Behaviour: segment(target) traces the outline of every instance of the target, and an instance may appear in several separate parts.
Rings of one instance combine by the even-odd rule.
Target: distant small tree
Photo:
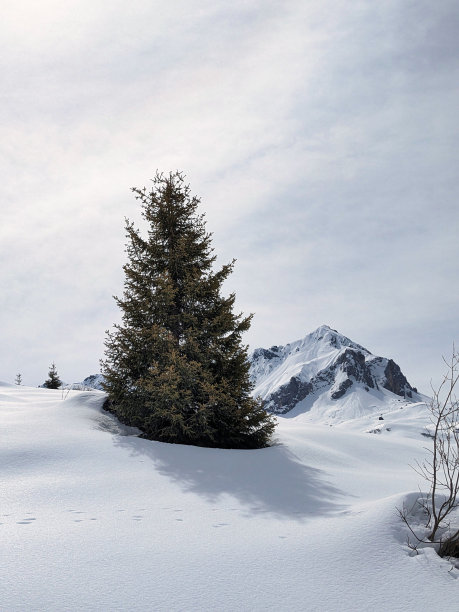
[[[62,384],[62,382],[59,377],[57,371],[55,363],[53,362],[51,366],[48,374],[49,378],[47,379],[43,385],[43,387],[50,389],[58,389]]]
[[[17,385],[21,385],[22,383],[22,376],[19,372],[16,376],[15,380],[15,384]]]
[[[459,402],[456,397],[455,392],[459,379],[459,355],[454,348],[450,361],[445,360],[447,370],[439,387],[433,390],[433,396],[429,406],[432,426],[432,448],[428,449],[429,455],[423,462],[417,463],[415,469],[430,485],[429,491],[418,498],[417,502],[422,508],[427,518],[425,526],[426,532],[425,539],[419,536],[411,524],[410,513],[406,508],[399,510],[399,514],[419,542],[438,544],[438,555],[459,557],[459,531],[458,516],[454,527],[452,523],[453,515],[459,507]]]

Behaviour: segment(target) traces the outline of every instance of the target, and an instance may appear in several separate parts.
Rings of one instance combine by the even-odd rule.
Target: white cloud
[[[324,322],[375,350],[409,364],[412,383],[421,385],[457,334],[457,228],[458,47],[455,34],[459,11],[453,2],[431,3],[302,2],[166,3],[137,1],[125,2],[7,2],[2,14],[0,67],[6,83],[0,105],[2,156],[0,249],[3,263],[0,279],[4,354],[0,362],[0,378],[12,379],[22,369],[25,382],[40,383],[53,358],[68,379],[81,378],[94,369],[101,354],[103,331],[117,315],[111,296],[122,288],[123,217],[140,217],[129,187],[145,185],[155,170],[183,169],[201,200],[222,262],[237,256],[239,261],[227,287],[237,291],[239,308],[257,313],[247,340],[256,345],[291,341]],[[419,350],[412,337],[429,349]]]

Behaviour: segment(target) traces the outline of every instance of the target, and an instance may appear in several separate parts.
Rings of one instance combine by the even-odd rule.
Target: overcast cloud
[[[373,1],[305,0],[216,2],[212,1],[31,1],[5,0],[0,25],[1,122],[1,336],[0,379],[12,382],[19,371],[26,385],[43,383],[53,359],[63,380],[76,381],[98,370],[105,332],[119,317],[112,295],[123,291],[124,217],[139,220],[139,209],[129,187],[146,185],[156,170],[184,170],[194,193],[200,196],[220,264],[237,257],[236,269],[225,288],[236,291],[238,310],[256,313],[246,340],[252,348],[297,340],[324,322],[377,354],[395,359],[412,383],[427,392],[443,371],[441,360],[459,340],[458,310],[459,4],[455,1]]]

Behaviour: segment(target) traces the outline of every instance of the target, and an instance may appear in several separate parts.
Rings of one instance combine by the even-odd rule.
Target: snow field
[[[0,609],[7,611],[177,610],[408,611],[430,607],[438,612],[455,610],[459,593],[458,571],[428,548],[415,557],[405,544],[406,532],[394,510],[418,487],[418,477],[408,465],[424,455],[429,440],[421,435],[428,417],[420,404],[386,412],[381,422],[372,414],[334,426],[308,422],[307,415],[278,419],[277,445],[257,451],[233,451],[162,444],[140,439],[100,409],[105,395],[99,392],[70,392],[64,400],[61,391],[0,386],[0,459],[2,467],[0,518],[2,577],[0,581]],[[379,434],[366,433],[375,425],[384,426]]]

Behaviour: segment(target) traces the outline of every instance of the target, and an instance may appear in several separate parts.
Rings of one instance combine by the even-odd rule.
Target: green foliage
[[[56,367],[54,362],[53,362],[48,373],[49,378],[44,382],[43,387],[50,389],[57,389],[62,385],[62,381],[59,378]]]
[[[125,281],[123,298],[115,298],[123,313],[122,323],[107,333],[105,359],[102,363],[106,391],[109,396],[111,408],[123,422],[139,427],[147,438],[168,442],[227,448],[256,448],[266,446],[274,429],[274,420],[264,410],[260,402],[251,397],[252,388],[248,374],[247,348],[241,343],[241,335],[250,327],[251,317],[233,313],[235,295],[221,296],[221,286],[233,269],[234,261],[215,271],[211,235],[206,232],[203,216],[197,214],[199,199],[191,196],[181,172],[166,175],[156,173],[151,190],[134,188],[133,192],[141,204],[143,217],[148,224],[147,237],[143,237],[130,221],[126,220],[128,262],[124,265]]]

